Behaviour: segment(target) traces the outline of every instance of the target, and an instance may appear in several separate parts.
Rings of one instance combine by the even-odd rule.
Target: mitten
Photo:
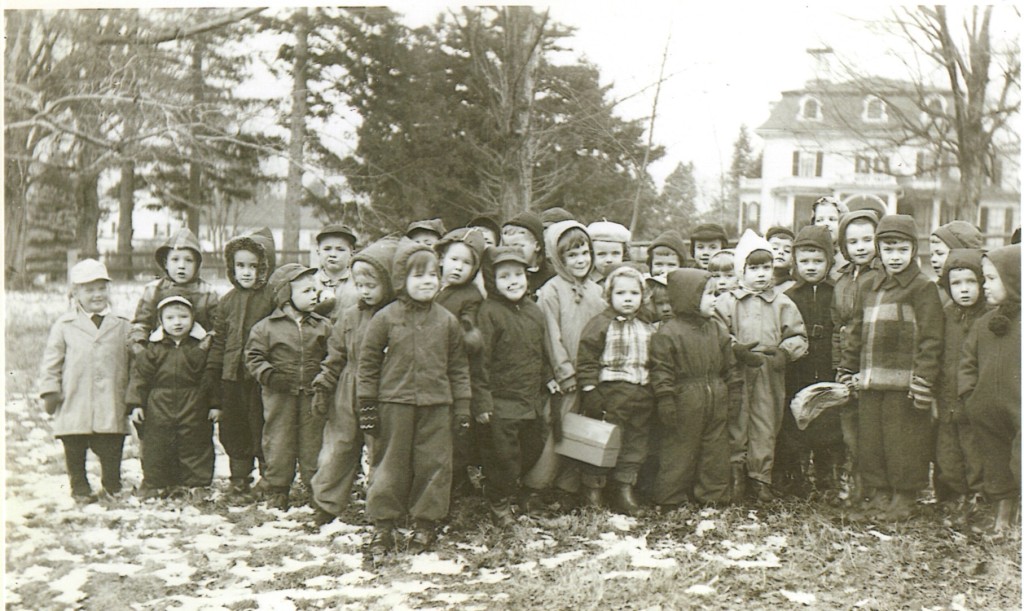
[[[846,369],[838,368],[836,374],[835,381],[848,387],[852,387],[854,377],[852,371]]]
[[[463,414],[455,414],[455,433],[458,438],[461,439],[465,438],[469,433],[471,424],[470,423],[470,416]]]
[[[744,366],[753,368],[758,367],[765,361],[763,356],[751,351],[757,345],[757,341],[744,344],[737,343],[733,345],[733,352],[736,360]]]
[[[291,389],[288,376],[282,372],[272,371],[267,377],[266,385],[265,383],[264,386],[270,389],[281,392],[289,392]]]
[[[315,414],[322,418],[326,418],[329,412],[330,400],[329,402],[330,395],[318,389],[314,394],[311,404],[311,408],[314,414]]]
[[[908,396],[913,399],[913,404],[916,409],[925,410],[932,410],[934,402],[934,397],[931,386],[922,379],[917,376],[913,376],[910,385],[910,391]]]
[[[43,405],[47,414],[54,415],[60,405],[60,399],[58,393],[52,392],[42,396]]]
[[[359,424],[360,428],[363,433],[375,437],[379,432],[380,422],[376,403],[370,402],[365,402],[360,405]]]
[[[134,357],[138,357],[145,351],[145,347],[144,343],[138,342],[130,344],[129,348],[131,353]]]
[[[659,421],[667,430],[676,430],[678,424],[677,419],[677,412],[674,398],[670,394],[657,398],[657,412]]]
[[[587,417],[602,420],[604,416],[604,411],[602,397],[596,386],[590,390],[582,392],[580,396],[581,410],[582,414]]]

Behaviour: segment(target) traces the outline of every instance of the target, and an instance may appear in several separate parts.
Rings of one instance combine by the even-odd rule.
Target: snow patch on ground
[[[431,574],[452,575],[461,573],[465,566],[465,561],[461,556],[454,560],[443,560],[435,553],[419,554],[413,558],[410,564],[409,572],[420,574]]]

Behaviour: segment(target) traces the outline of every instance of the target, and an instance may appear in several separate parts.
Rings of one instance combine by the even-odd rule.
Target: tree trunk
[[[121,162],[121,170],[119,196],[119,207],[117,233],[117,248],[118,258],[125,278],[129,279],[133,277],[132,260],[133,246],[132,248],[135,177],[135,165],[134,161],[126,159]]]
[[[98,191],[99,175],[97,171],[76,175],[73,181],[77,216],[75,244],[82,257],[98,255],[98,225],[101,214]]]
[[[303,8],[296,11],[295,22],[295,31],[296,41],[294,62],[289,152],[289,162],[285,201],[283,243],[283,248],[286,253],[284,263],[299,249],[300,208],[302,197],[303,156],[306,132],[307,97],[306,66],[308,53],[307,40],[308,30],[307,9]]]
[[[9,288],[21,285],[25,266],[28,218],[22,180],[18,168],[10,169],[11,165],[18,166],[16,162],[7,159],[7,165],[9,169],[5,174],[4,200],[5,240],[5,287]],[[19,180],[10,180],[15,175],[19,175]]]
[[[512,142],[514,156],[512,165],[513,171],[511,186],[513,209],[507,210],[505,218],[510,218],[515,214],[528,210],[532,201],[532,183],[536,144],[531,127],[534,97],[535,73],[540,55],[537,17],[531,7],[509,7],[520,30],[518,56],[519,60],[512,68],[521,70],[521,75],[518,81],[513,81],[515,88],[513,92]]]
[[[193,116],[192,141],[192,158],[189,169],[189,206],[186,211],[188,228],[198,237],[200,233],[201,212],[204,204],[202,186],[202,170],[196,143],[195,125],[199,120],[198,116]],[[201,40],[196,40],[191,52],[190,78],[193,96],[194,108],[198,110],[203,102],[203,58],[204,46]]]

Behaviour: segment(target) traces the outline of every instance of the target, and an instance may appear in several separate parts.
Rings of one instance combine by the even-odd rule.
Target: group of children
[[[1013,522],[1020,492],[1020,245],[983,252],[980,231],[961,221],[942,226],[930,238],[934,282],[919,269],[914,218],[871,210],[851,211],[829,196],[817,201],[810,224],[796,231],[776,226],[761,237],[749,229],[733,247],[720,225],[699,225],[687,241],[671,229],[649,243],[645,261],[631,261],[630,232],[605,219],[585,226],[560,209],[522,213],[506,222],[484,215],[449,233],[438,219],[413,222],[403,236],[387,236],[358,250],[353,229],[329,224],[317,236],[319,269],[292,263],[276,266],[272,235],[264,228],[229,241],[224,254],[231,290],[221,297],[199,276],[202,256],[196,237],[183,228],[155,253],[164,276],[147,285],[131,323],[109,312],[109,277],[101,262],[85,259],[69,271],[73,308],[53,325],[43,358],[40,394],[64,447],[72,493],[81,503],[96,500],[85,473],[85,451],[91,447],[102,463],[102,495],[118,494],[126,416],[139,431],[143,476],[138,495],[147,498],[180,493],[203,499],[213,479],[213,423],[230,461],[230,498],[287,508],[296,471],[309,491],[316,525],[326,524],[347,510],[365,453],[368,459],[365,515],[375,525],[369,551],[382,555],[396,548],[396,525],[411,523],[410,552],[428,550],[452,499],[480,482],[492,517],[500,527],[554,498],[635,515],[645,502],[667,509],[686,503],[767,502],[780,495],[812,496],[849,505],[852,520],[905,520],[928,485],[963,518],[981,496],[996,504],[995,528],[1003,532]],[[599,467],[556,453],[569,411],[619,426],[622,444],[613,467]],[[849,387],[851,400],[799,429],[788,405],[796,393],[811,384],[836,381]]]

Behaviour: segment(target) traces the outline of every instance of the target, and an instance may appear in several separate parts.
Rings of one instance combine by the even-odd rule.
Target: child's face
[[[620,315],[630,317],[636,314],[641,306],[643,293],[640,281],[634,278],[621,277],[616,279],[610,293],[610,301],[613,310]]]
[[[680,267],[679,256],[671,249],[659,246],[654,248],[651,259],[651,275],[656,277],[665,275],[670,271]]]
[[[711,318],[715,312],[717,284],[713,279],[706,282],[699,306],[700,315],[705,318]],[[770,265],[766,265],[770,271]]]
[[[345,237],[338,235],[326,235],[318,243],[317,250],[318,258],[323,269],[329,274],[337,274],[342,272],[348,267],[352,253],[352,246]]]
[[[985,257],[982,262],[982,269],[984,277],[984,292],[988,303],[992,305],[999,305],[1006,301],[1007,297],[1007,292],[996,267]]]
[[[94,280],[94,281],[82,284],[74,284],[72,290],[72,294],[82,309],[90,314],[95,314],[101,312],[109,306],[109,281],[105,280]]]
[[[166,262],[166,271],[170,279],[174,282],[180,284],[189,282],[193,279],[196,271],[196,255],[191,249],[174,249],[169,251]]]
[[[452,285],[461,285],[472,279],[471,275],[475,262],[475,258],[468,246],[461,242],[453,242],[446,248],[441,265],[442,281],[445,286]]]
[[[414,270],[406,277],[406,292],[411,299],[418,302],[429,302],[435,297],[439,289],[440,282],[439,282],[437,265],[435,261],[431,261],[423,268],[419,270]]]
[[[738,284],[738,280],[734,272],[730,270],[725,270],[723,271],[716,271],[710,272],[716,288],[716,294],[721,294],[737,288]]]
[[[827,272],[827,259],[825,253],[817,248],[798,248],[795,256],[798,275],[808,283],[812,284],[816,284],[824,280]]]
[[[495,282],[498,293],[511,302],[518,302],[525,296],[528,286],[525,266],[513,262],[499,263],[495,268]]]
[[[594,257],[594,264],[595,268],[602,276],[606,276],[614,265],[622,263],[624,256],[624,244],[618,242],[598,241],[593,241]]]
[[[910,264],[912,260],[912,253],[913,249],[912,244],[909,240],[883,240],[879,245],[879,257],[888,275],[896,274],[906,269]]]
[[[723,249],[724,246],[720,240],[694,240],[694,255],[702,269],[706,270],[708,262],[713,254],[718,251]]]
[[[666,320],[674,317],[674,313],[672,309],[671,303],[668,297],[667,292],[661,291],[653,298],[652,302],[657,316],[659,320]]]
[[[846,226],[845,236],[846,249],[851,262],[857,266],[863,266],[869,263],[875,256],[874,234],[875,230],[874,226],[868,222],[853,222]]]
[[[533,264],[536,264],[536,257],[538,253],[538,244],[535,238],[527,229],[515,226],[507,226],[503,228],[502,239],[503,244],[520,250],[525,258]]]
[[[163,308],[160,315],[161,323],[165,333],[174,339],[180,339],[187,335],[191,330],[193,323],[193,315],[191,309],[182,304],[170,304]]]
[[[840,214],[836,206],[829,204],[824,204],[816,207],[813,220],[813,225],[821,225],[827,227],[830,233],[833,242],[836,241],[838,234],[839,218]]]
[[[408,236],[413,242],[431,247],[441,238],[437,233],[424,229],[417,229]]]
[[[591,269],[591,253],[589,245],[584,244],[568,250],[563,254],[563,261],[572,276],[577,280],[581,280],[587,277]]]
[[[381,303],[384,297],[384,287],[376,276],[375,271],[371,265],[363,261],[356,261],[352,266],[352,272],[355,288],[359,298],[366,306],[375,306]]]
[[[773,257],[773,265],[775,268],[790,269],[793,263],[792,248],[793,241],[785,236],[774,236],[768,240],[772,247]]]
[[[497,246],[498,242],[498,236],[492,230],[485,227],[479,226],[473,227],[480,231],[485,243],[486,247],[492,247]]]
[[[947,244],[935,235],[931,235],[929,239],[930,255],[930,263],[937,276],[941,276],[943,267],[950,250]]]
[[[242,288],[249,289],[255,285],[257,279],[258,267],[258,258],[256,254],[250,251],[244,250],[238,250],[234,256],[234,275],[237,282]]]
[[[748,265],[744,268],[744,282],[752,291],[760,291],[766,289],[771,285],[773,276],[773,268],[771,262],[767,263]]]
[[[977,301],[980,294],[980,289],[979,280],[974,271],[967,269],[952,269],[949,273],[948,281],[950,293],[954,302],[963,307],[968,307],[974,305]]]
[[[290,283],[291,293],[290,301],[295,309],[301,312],[312,312],[318,301],[318,291],[315,279],[312,274],[307,274],[294,280]]]

